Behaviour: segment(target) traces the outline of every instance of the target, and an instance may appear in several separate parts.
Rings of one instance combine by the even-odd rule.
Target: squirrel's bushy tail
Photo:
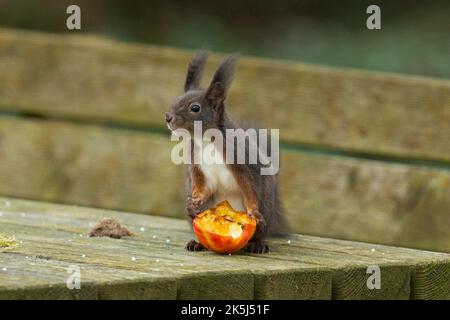
[[[271,227],[270,231],[268,235],[268,236],[274,238],[286,238],[291,234],[290,229],[286,220],[282,213],[282,209],[280,206],[279,211],[272,216]]]

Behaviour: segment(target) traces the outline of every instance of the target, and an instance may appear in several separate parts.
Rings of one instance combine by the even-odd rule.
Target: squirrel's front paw
[[[191,218],[194,218],[200,213],[202,204],[203,204],[203,199],[202,199],[199,197],[194,197],[188,196],[186,199],[186,204],[185,202],[186,208],[186,210],[188,214]]]
[[[198,195],[195,196],[193,195],[190,200],[194,208],[195,207],[196,209],[200,209],[200,208],[204,203],[205,202],[204,197],[202,197]]]
[[[265,233],[267,226],[266,221],[264,217],[259,211],[260,210],[252,210],[251,212],[250,210],[249,216],[257,220],[257,226],[256,228],[258,233],[263,234]]]

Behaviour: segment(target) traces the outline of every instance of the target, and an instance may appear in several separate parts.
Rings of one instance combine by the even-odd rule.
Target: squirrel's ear
[[[184,87],[184,91],[186,92],[193,89],[198,89],[200,86],[200,82],[201,78],[207,58],[208,54],[206,51],[201,51],[194,56],[190,62],[188,66],[187,74],[185,83]]]
[[[220,82],[214,82],[216,83],[211,83],[206,93],[206,98],[213,108],[215,108],[221,105],[225,98],[225,89],[222,83]]]
[[[232,82],[235,62],[239,55],[235,54],[224,59],[219,66],[214,75],[206,94],[207,99],[214,105],[222,102],[225,100],[226,94],[231,83]]]
[[[214,74],[211,84],[213,84],[217,82],[221,82],[226,90],[229,86],[230,85],[233,78],[234,68],[235,63],[238,57],[237,53],[233,55],[229,56],[222,61]]]

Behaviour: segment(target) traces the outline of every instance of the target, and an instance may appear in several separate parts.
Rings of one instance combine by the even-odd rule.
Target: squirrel
[[[222,164],[186,164],[185,207],[190,225],[197,214],[213,206],[223,200],[227,200],[236,210],[245,210],[248,215],[256,219],[257,227],[254,235],[243,250],[252,253],[268,253],[269,249],[266,239],[270,236],[281,235],[285,234],[286,224],[281,214],[281,206],[278,189],[278,175],[260,175],[261,164],[227,164],[224,160]],[[200,89],[200,82],[207,58],[207,52],[200,52],[192,58],[188,66],[187,74],[184,86],[184,94],[177,98],[166,115],[166,125],[173,132],[180,127],[190,132],[192,137],[194,130],[194,121],[201,121],[203,131],[211,128],[218,129],[225,139],[227,129],[240,129],[230,118],[226,111],[224,102],[233,77],[234,66],[238,55],[230,55],[222,61],[214,74],[209,87],[205,90]],[[190,240],[185,247],[187,251],[198,251],[206,249],[195,240]],[[195,158],[195,143],[202,143],[191,138],[191,156]],[[219,154],[222,156],[226,154],[225,145]],[[234,148],[235,156],[238,149]]]

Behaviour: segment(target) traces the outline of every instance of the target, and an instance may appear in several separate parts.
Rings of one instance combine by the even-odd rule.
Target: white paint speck
[[[7,271],[7,269],[8,268],[4,267],[3,266],[2,271]]]
[[[287,240],[287,244],[291,244],[291,240]]]
[[[168,236],[165,241],[167,244],[171,242],[171,240]]]
[[[11,205],[10,201],[6,201],[5,204],[6,207],[10,207],[10,203]]]
[[[85,258],[87,256],[84,254],[82,254],[82,257]]]
[[[131,261],[134,261],[132,262],[136,261],[136,259],[133,255],[133,257],[131,257]]]
[[[153,235],[152,238],[155,239],[158,237],[155,235]]]
[[[184,264],[182,263],[180,263],[180,266],[184,266]]]
[[[230,256],[233,254],[229,253],[227,254]]]
[[[143,232],[145,231],[145,228],[144,227],[140,227],[140,231]]]
[[[22,212],[21,215],[22,217],[26,217],[26,213],[24,212]]]
[[[374,247],[373,249],[372,247],[371,252],[375,252],[376,251]]]
[[[79,234],[79,237],[83,237],[83,235],[81,234]]]
[[[157,262],[158,262],[161,260],[159,259],[154,260]]]

